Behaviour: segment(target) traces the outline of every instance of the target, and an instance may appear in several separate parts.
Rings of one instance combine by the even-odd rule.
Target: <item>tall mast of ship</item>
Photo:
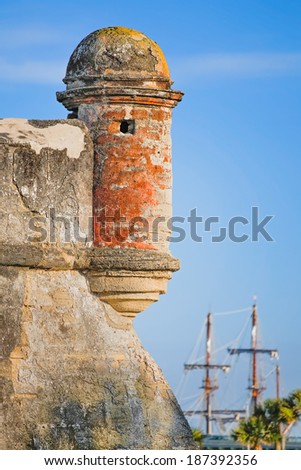
[[[206,346],[205,363],[201,364],[196,363],[192,364],[184,364],[184,370],[205,369],[205,376],[203,385],[199,388],[203,388],[205,392],[205,397],[206,403],[205,410],[187,411],[183,413],[187,416],[198,415],[204,415],[206,422],[206,434],[208,435],[212,434],[212,421],[216,419],[215,415],[231,415],[244,413],[244,410],[212,410],[211,398],[214,391],[218,389],[218,385],[212,383],[210,371],[213,369],[222,369],[225,373],[230,369],[230,365],[216,364],[211,364],[212,331],[212,316],[210,312],[207,314],[206,329]],[[235,418],[228,417],[223,421],[233,421]]]
[[[258,348],[257,339],[258,341],[258,320],[257,307],[255,302],[252,309],[252,318],[251,341],[251,348],[227,349],[231,355],[244,353],[251,354],[252,364],[251,362],[252,377],[250,389],[251,389],[251,415],[257,406],[259,397],[264,388],[259,384],[258,377],[257,367],[258,363],[257,359],[259,354],[268,354],[272,357],[278,356],[278,350],[274,349],[266,349]]]
[[[279,399],[280,397],[280,367],[278,364],[276,367],[276,398]]]
[[[207,333],[206,338],[207,336],[206,347],[206,360],[205,364],[206,368],[204,387],[206,399],[206,433],[211,435],[212,431],[212,424],[211,401],[211,395],[214,390],[216,390],[217,386],[212,386],[211,383],[210,373],[211,363],[210,365],[211,357],[211,346],[212,342],[211,333],[212,324],[211,317],[211,313],[208,313],[207,318]]]

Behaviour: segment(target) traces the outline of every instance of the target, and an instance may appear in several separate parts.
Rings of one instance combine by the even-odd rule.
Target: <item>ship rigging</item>
[[[209,435],[213,434],[213,423],[216,423],[220,431],[225,432],[225,424],[236,422],[242,418],[246,417],[253,413],[254,409],[261,400],[265,389],[264,380],[259,373],[259,362],[261,357],[268,356],[273,360],[278,359],[278,349],[267,349],[262,347],[259,340],[259,327],[257,306],[255,302],[251,308],[238,310],[230,312],[222,312],[218,314],[213,314],[209,312],[206,317],[204,328],[206,332],[206,336],[205,355],[196,359],[192,356],[188,362],[184,364],[185,375],[193,371],[203,371],[202,381],[199,387],[204,392],[198,394],[197,399],[190,408],[184,407],[184,414],[190,419],[200,417],[200,427],[204,434]],[[228,374],[237,361],[231,359],[238,358],[242,355],[248,355],[250,358],[250,367],[249,386],[245,389],[249,390],[250,395],[244,407],[214,407],[215,392],[219,389],[218,378],[220,372]],[[228,315],[249,312],[247,321],[237,339],[229,343],[225,350],[227,353],[226,359],[219,361],[214,360],[213,339],[213,318],[222,315]],[[243,347],[238,343],[251,319],[250,347]],[[278,364],[265,377],[266,379],[272,372],[276,372],[276,397],[280,397],[280,368]],[[183,381],[180,387],[183,391]]]

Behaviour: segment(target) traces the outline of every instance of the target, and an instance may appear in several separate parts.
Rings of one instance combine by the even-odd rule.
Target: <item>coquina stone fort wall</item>
[[[183,94],[172,90],[167,63],[158,45],[139,32],[119,27],[96,31],[83,40],[72,54],[64,81],[68,87],[57,96],[70,112],[68,120],[38,121],[19,119],[0,119],[0,126],[0,395],[0,444],[3,449],[158,449],[192,448],[191,432],[181,410],[160,369],[141,345],[132,326],[132,319],[166,291],[168,281],[179,266],[179,261],[170,255],[168,246],[169,220],[171,213],[171,148],[170,135],[171,111]]]

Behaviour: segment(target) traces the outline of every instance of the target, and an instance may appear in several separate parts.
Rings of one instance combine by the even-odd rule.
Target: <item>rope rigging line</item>
[[[247,318],[236,338],[226,343],[222,346],[215,350],[214,353],[215,354],[225,349],[229,346],[233,345],[233,348],[237,342],[238,343],[241,337],[244,333],[250,319],[250,318],[251,317]],[[195,359],[195,362],[203,360],[205,357],[205,355],[201,355],[203,356],[200,356]],[[224,364],[227,359],[228,359],[230,355],[228,354],[226,358],[223,362]]]
[[[200,393],[195,394],[184,398],[182,398],[183,403],[185,401],[191,400],[196,398],[200,398]]]
[[[201,330],[197,338],[197,340],[195,344],[188,360],[187,363],[195,363],[193,362],[197,359],[193,359],[197,352],[201,343],[203,335],[204,335],[206,320],[204,320],[202,325]],[[182,394],[187,380],[187,371],[184,370],[184,375],[183,373],[179,384],[175,392],[175,393],[179,400],[182,398]]]
[[[213,346],[220,341],[216,341],[215,328],[211,333],[211,364],[216,364],[215,358],[218,359],[216,355],[224,356],[224,360],[216,362],[222,365],[231,365],[231,370],[227,377],[223,374],[223,402],[231,402],[231,407],[234,403],[238,403],[243,399],[243,395],[234,400],[234,393],[231,392],[232,386],[231,379],[235,371],[231,372],[235,366],[239,359],[239,354],[230,354],[229,349],[236,349],[246,341],[246,332],[250,321],[252,317],[252,307],[247,307],[239,309],[212,313],[212,317],[219,317],[239,314],[248,312],[247,318],[242,318],[243,324],[235,338],[225,343],[215,350]],[[198,355],[202,346],[204,339],[207,321],[207,316],[204,321],[187,363],[197,365],[204,361],[206,354]],[[204,403],[205,397],[203,393],[201,394],[195,394],[188,397],[181,397],[186,404],[189,400],[193,401],[192,407],[186,409],[194,412],[200,410]],[[259,382],[263,384],[275,371],[275,367],[267,373],[262,360],[258,360],[258,374]],[[177,395],[184,391],[184,385],[187,390],[188,370],[185,370],[178,388]],[[220,374],[225,371],[216,367],[211,377],[212,382],[217,384]],[[243,406],[246,409],[247,417],[250,412],[251,400],[251,393],[248,393]],[[215,417],[215,427],[225,429],[226,422],[218,416]],[[260,324],[258,321],[257,326],[257,347],[261,344],[262,340]],[[212,404],[216,404],[217,399],[219,402],[219,397],[212,393]],[[228,337],[232,330],[228,328]],[[222,351],[227,351],[227,354],[223,355]],[[251,382],[251,378],[249,374],[249,385]],[[203,419],[200,414],[200,420]]]
[[[228,352],[223,361],[222,360],[222,364],[230,363],[230,370],[226,377],[222,374],[220,369],[215,372],[214,378],[216,381],[219,377],[221,375],[225,383],[225,392],[223,396],[225,398],[226,395],[229,396],[229,393],[232,394],[232,386],[233,370],[235,365],[238,361],[238,355],[232,355]],[[233,348],[239,344],[242,338],[245,333],[251,317],[250,315],[245,321],[240,331],[235,339],[225,345],[229,346],[233,345]]]
[[[206,323],[206,319],[205,319],[202,325],[202,326],[201,330],[194,347],[190,356],[187,362],[188,363],[194,363],[192,362],[196,360],[194,359],[198,349],[201,343],[205,328]]]
[[[204,399],[203,395],[199,396],[197,400],[194,401],[190,409],[194,412],[199,410],[202,406]]]
[[[269,371],[264,377],[264,381],[265,380],[275,372],[277,368],[277,366],[275,366],[271,371],[270,369],[270,373]]]
[[[227,346],[233,345],[233,347],[238,344],[246,329],[250,320],[250,316],[249,319],[248,317],[243,325],[241,330],[235,339],[225,345]],[[237,361],[238,360],[238,356],[230,356],[232,355],[228,352],[223,362],[221,363],[225,364],[230,358],[230,362],[232,362],[231,366],[233,366],[233,363]],[[219,373],[221,373],[221,369],[217,371],[217,378]]]
[[[250,307],[245,308],[236,310],[228,311],[214,313],[211,315],[216,316],[223,316],[236,314],[245,312],[250,311],[253,309]]]

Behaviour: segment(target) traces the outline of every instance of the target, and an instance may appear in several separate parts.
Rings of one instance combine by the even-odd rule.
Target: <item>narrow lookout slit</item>
[[[120,124],[120,132],[124,134],[131,133],[129,134],[134,134],[135,128],[135,121],[133,120],[122,120]]]

